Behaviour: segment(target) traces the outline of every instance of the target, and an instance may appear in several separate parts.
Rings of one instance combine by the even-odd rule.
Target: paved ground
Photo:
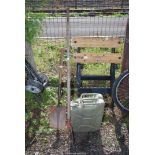
[[[107,17],[71,17],[70,20],[71,36],[124,36],[125,34],[125,30],[128,16],[119,17],[115,17],[109,16]],[[47,18],[44,20],[44,24],[43,33],[39,36],[42,37],[65,37],[66,33],[66,18],[64,17],[58,17],[56,18]]]

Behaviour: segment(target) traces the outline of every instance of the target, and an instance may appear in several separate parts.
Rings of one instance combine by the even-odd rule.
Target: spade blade
[[[55,106],[51,108],[51,111],[49,115],[50,127],[57,129],[65,129],[66,125],[66,107],[62,106]]]

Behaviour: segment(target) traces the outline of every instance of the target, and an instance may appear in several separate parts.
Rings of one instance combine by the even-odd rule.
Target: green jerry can
[[[97,93],[83,93],[80,98],[76,99],[75,101],[71,101],[71,121],[74,133],[75,132],[91,132],[99,130],[101,125],[102,119],[103,116],[105,103],[102,95]]]

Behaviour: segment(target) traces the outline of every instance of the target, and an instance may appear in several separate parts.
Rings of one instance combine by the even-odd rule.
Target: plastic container
[[[76,100],[71,102],[71,118],[73,130],[75,132],[91,132],[99,130],[101,125],[103,115],[104,111],[105,101],[104,103],[103,97],[101,94],[95,93],[85,93],[81,95],[81,97]]]

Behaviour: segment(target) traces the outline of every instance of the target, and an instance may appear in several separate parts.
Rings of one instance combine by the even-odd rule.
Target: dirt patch
[[[104,116],[102,125],[99,131],[88,133],[74,133],[74,143],[73,140],[69,138],[68,134],[61,130],[58,134],[55,130],[52,134],[42,134],[36,137],[36,141],[32,146],[27,149],[26,154],[27,155],[63,155],[67,154],[74,155],[81,153],[81,155],[127,155],[129,154],[128,143],[129,145],[128,136],[128,126],[124,120],[124,117],[122,120],[122,116],[120,112],[117,108],[112,109],[107,107],[105,111],[106,120]]]

